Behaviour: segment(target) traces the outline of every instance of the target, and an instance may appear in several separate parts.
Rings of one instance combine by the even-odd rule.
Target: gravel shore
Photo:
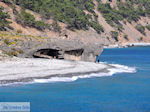
[[[107,73],[108,71],[107,69],[113,67],[106,64],[101,64],[89,62],[74,61],[70,61],[51,59],[52,60],[46,59],[35,59],[19,58],[15,58],[15,59],[0,61],[0,83],[3,84],[18,82],[29,82],[34,80],[35,79],[47,79],[53,77],[69,77],[77,75],[81,75],[100,72]]]

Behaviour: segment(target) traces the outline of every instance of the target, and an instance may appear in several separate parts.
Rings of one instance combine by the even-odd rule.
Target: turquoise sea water
[[[84,79],[80,79],[76,81],[72,82],[60,82],[54,83],[36,84],[22,85],[16,86],[0,87],[0,102],[31,102],[31,112],[150,112],[150,47],[135,47],[131,48],[106,49],[103,53],[100,58],[101,61],[109,63],[127,65],[127,66],[136,67],[137,72],[132,74],[125,73],[119,74],[115,74],[109,77],[104,77]]]

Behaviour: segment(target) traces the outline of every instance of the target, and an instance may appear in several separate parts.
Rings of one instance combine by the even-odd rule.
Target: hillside
[[[44,38],[51,38],[67,40],[79,41],[86,44],[93,44],[94,43],[100,45],[111,45],[118,44],[122,45],[128,43],[139,43],[141,42],[150,43],[150,0],[35,0],[0,0],[0,29],[1,31],[0,36],[1,40],[0,44],[9,43],[5,40],[10,41],[10,35],[16,35],[15,41],[17,40],[27,40],[23,37],[30,37],[33,41],[35,38],[32,39],[32,37],[40,38],[40,42]],[[11,39],[11,42],[14,42],[14,40]]]

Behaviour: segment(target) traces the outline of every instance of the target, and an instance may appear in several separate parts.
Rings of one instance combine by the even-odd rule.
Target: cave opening
[[[82,54],[83,56],[84,49],[74,49],[76,50],[72,50],[66,51],[64,53],[64,59],[69,60],[80,61],[82,58]]]
[[[77,56],[81,56],[84,51],[84,49],[77,49],[75,50],[65,51],[65,54]]]
[[[41,49],[37,51],[33,54],[34,59],[35,58],[46,58],[53,59],[51,58],[58,59],[63,59],[62,55],[58,52],[60,52],[60,50],[54,49]]]

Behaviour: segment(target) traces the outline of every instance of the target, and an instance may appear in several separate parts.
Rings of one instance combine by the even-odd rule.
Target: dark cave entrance
[[[82,60],[82,56],[84,51],[84,49],[74,49],[76,50],[72,50],[66,51],[64,53],[64,59],[69,60],[79,61]]]
[[[77,56],[81,56],[84,50],[85,49],[77,49],[75,50],[65,51],[65,54]]]
[[[80,61],[82,58],[82,54],[83,56],[84,49],[78,49],[65,51],[58,49],[39,49],[41,50],[37,50],[34,54],[33,52],[33,57],[36,58],[41,58],[54,59],[58,59],[73,60]]]
[[[35,58],[45,58],[54,59],[52,58],[57,59],[63,59],[62,55],[60,53],[59,54],[60,50],[54,49],[41,49],[37,51],[33,54],[34,59]]]

